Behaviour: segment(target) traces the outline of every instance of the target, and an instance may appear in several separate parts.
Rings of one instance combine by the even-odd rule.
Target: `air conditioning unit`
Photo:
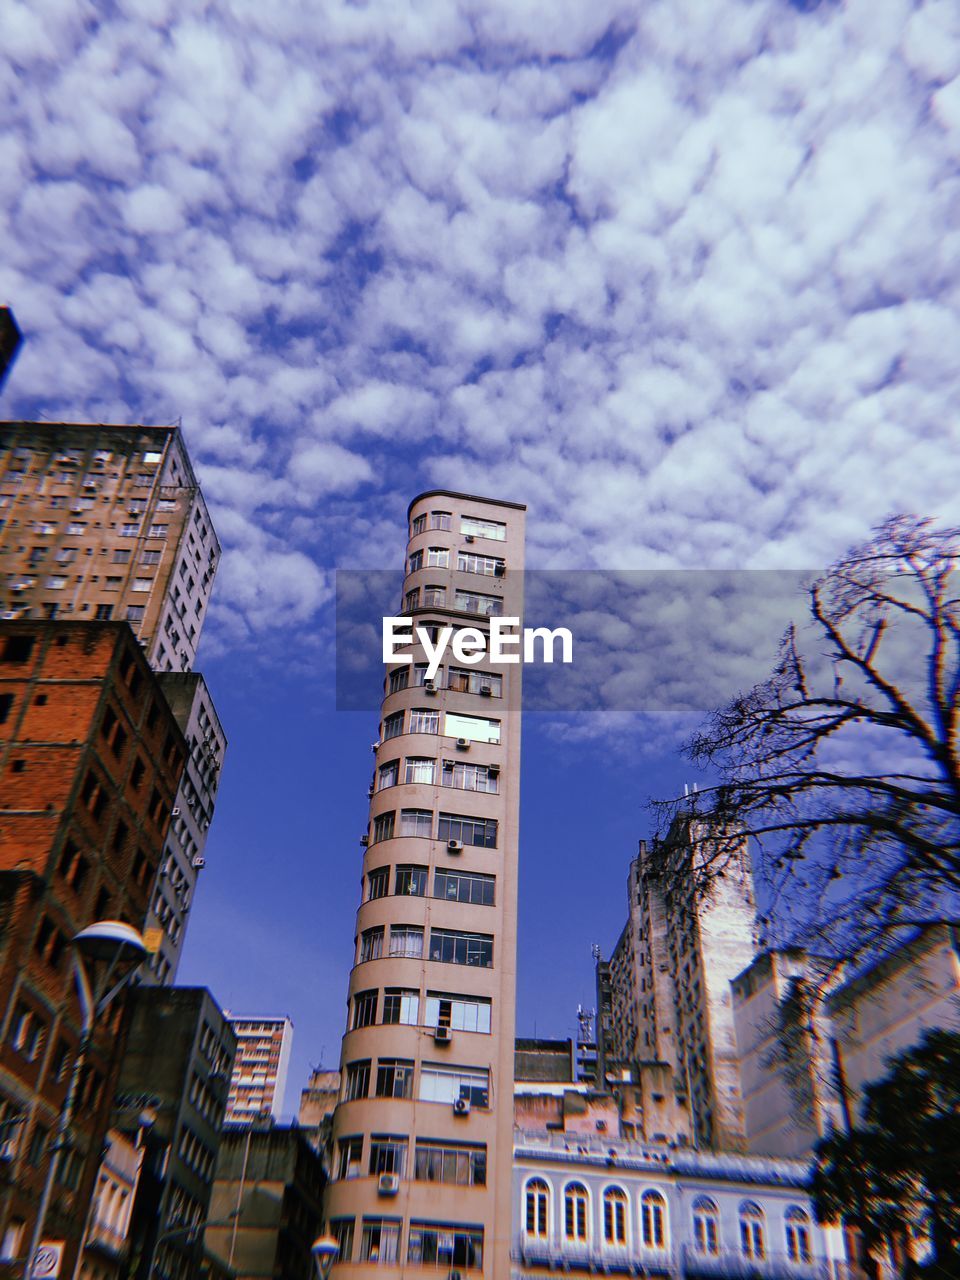
[[[433,1038],[436,1044],[449,1044],[452,1040],[452,1032],[450,1027],[445,1025],[438,1025],[434,1030]]]
[[[428,694],[436,694],[437,690],[435,681],[431,680],[424,680],[423,685],[424,692]]]
[[[471,1106],[469,1099],[464,1097],[460,1097],[455,1100],[452,1107],[454,1115],[461,1116],[466,1116],[470,1114]]]
[[[373,784],[371,784],[368,789],[367,795],[369,799],[373,798],[375,794],[375,788]]]
[[[400,1180],[398,1174],[388,1173],[380,1173],[377,1186],[378,1194],[386,1196],[393,1196],[399,1193]]]
[[[204,856],[197,856],[192,861],[192,865],[194,869],[199,870],[204,868],[206,861]]]
[[[493,693],[492,686],[488,685],[482,685],[479,691],[481,695],[487,697],[491,697]]]
[[[461,737],[456,740],[456,747],[460,750],[468,750],[470,745],[470,740],[466,738]]]
[[[463,845],[462,841],[454,839],[447,840],[447,851],[451,853],[460,853],[463,849]]]
[[[599,1132],[605,1132],[607,1128],[607,1121],[603,1119],[597,1119],[595,1123],[596,1130]]]
[[[370,842],[370,836],[366,834],[360,837],[360,843],[363,847],[367,847]]]
[[[500,772],[500,767],[498,763],[492,763],[487,766],[488,774],[492,776],[498,776]]]
[[[376,753],[381,743],[377,741],[371,744],[371,748],[372,752]]]
[[[468,533],[465,537],[465,543],[472,544],[475,540],[475,536]]]
[[[174,806],[171,811],[171,815],[175,818],[181,816],[181,811],[180,807]]]
[[[505,564],[501,563],[496,563],[494,570],[494,576],[499,577],[505,576],[506,570]]]

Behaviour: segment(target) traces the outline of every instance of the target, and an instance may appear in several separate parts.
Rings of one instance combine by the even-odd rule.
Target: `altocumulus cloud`
[[[305,623],[331,597],[325,570],[335,563],[371,563],[394,538],[409,494],[434,483],[507,496],[530,504],[531,564],[560,567],[811,567],[830,558],[893,508],[949,515],[958,489],[956,429],[960,238],[955,157],[960,139],[960,12],[952,0],[788,4],[785,0],[648,0],[641,6],[610,0],[374,0],[363,6],[333,1],[312,13],[296,0],[211,6],[190,0],[8,0],[0,9],[2,291],[30,335],[11,384],[7,413],[85,420],[169,421],[182,417],[227,550],[212,626],[221,645],[265,644],[271,629]]]

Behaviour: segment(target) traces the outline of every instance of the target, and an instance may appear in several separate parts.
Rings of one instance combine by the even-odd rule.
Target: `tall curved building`
[[[342,1042],[342,1087],[333,1125],[334,1176],[327,1193],[327,1222],[341,1245],[335,1280],[370,1274],[371,1262],[384,1277],[435,1273],[505,1278],[509,1275],[517,905],[521,665],[465,664],[446,650],[441,670],[428,682],[424,650],[417,642],[407,651],[414,661],[387,666],[363,858],[362,898],[357,917],[355,961],[349,979],[347,1029]],[[402,611],[433,636],[443,627],[488,629],[490,616],[522,616],[524,506],[446,491],[430,491],[410,504]]]

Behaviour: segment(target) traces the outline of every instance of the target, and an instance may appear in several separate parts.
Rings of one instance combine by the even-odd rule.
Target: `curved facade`
[[[326,1216],[341,1245],[336,1280],[367,1273],[372,1262],[382,1277],[442,1269],[486,1277],[508,1276],[510,1248],[521,666],[458,662],[448,647],[434,680],[426,681],[424,648],[414,642],[410,662],[387,666],[363,860],[363,878],[341,1060],[341,1097],[333,1122],[333,1180],[328,1188]],[[423,494],[411,504],[401,609],[417,628],[487,628],[489,616],[522,616],[524,508],[445,490]]]

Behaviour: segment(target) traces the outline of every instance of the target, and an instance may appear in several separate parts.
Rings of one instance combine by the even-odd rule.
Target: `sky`
[[[824,566],[895,510],[956,520],[960,246],[960,10],[952,0],[643,0],[332,0],[311,6],[299,0],[6,0],[0,8],[0,300],[12,305],[27,339],[0,405],[3,416],[74,421],[181,423],[225,551],[199,657],[231,741],[180,978],[206,984],[235,1011],[287,1010],[296,1023],[289,1105],[311,1062],[337,1062],[376,717],[334,710],[334,570],[399,568],[409,498],[438,485],[527,503],[528,567],[567,570],[804,570]],[[570,1035],[576,1002],[592,1003],[591,943],[610,949],[624,920],[626,864],[648,827],[647,796],[676,791],[690,772],[676,754],[677,728],[611,710],[564,718],[530,714],[524,727],[519,1030]]]

